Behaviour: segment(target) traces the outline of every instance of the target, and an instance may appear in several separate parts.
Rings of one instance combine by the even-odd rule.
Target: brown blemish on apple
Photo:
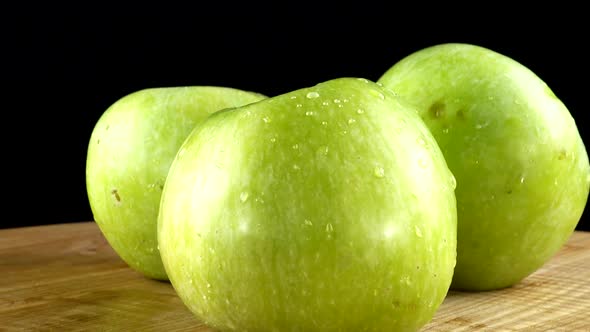
[[[430,115],[435,118],[440,118],[444,116],[445,112],[445,105],[444,103],[440,101],[436,101],[430,106],[429,111]]]
[[[465,111],[463,109],[459,109],[461,110],[458,110],[456,114],[457,118],[461,120],[465,120],[466,116],[465,115]]]
[[[120,195],[119,194],[117,190],[118,189],[113,189],[111,192],[112,195],[117,202],[118,203],[122,202],[121,201]]]

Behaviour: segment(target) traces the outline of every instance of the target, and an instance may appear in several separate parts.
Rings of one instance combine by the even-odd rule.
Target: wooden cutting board
[[[194,331],[199,332],[212,331],[197,320],[182,304],[169,283],[149,280],[128,268],[115,254],[103,237],[95,223],[85,222],[46,226],[28,227],[0,230],[0,331]],[[450,292],[430,324],[424,327],[424,331],[590,331],[590,232],[576,232],[558,254],[542,268],[514,287],[498,291],[475,293]]]

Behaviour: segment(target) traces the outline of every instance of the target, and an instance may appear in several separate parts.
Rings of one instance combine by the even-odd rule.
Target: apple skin
[[[223,331],[416,331],[430,320],[448,292],[456,259],[456,206],[453,178],[433,137],[415,111],[406,109],[396,98],[373,82],[360,78],[339,78],[231,110],[216,113],[200,124],[184,143],[172,165],[163,191],[158,226],[158,238],[163,262],[173,287],[190,310],[208,325]]]
[[[180,146],[194,127],[212,113],[221,109],[239,106],[262,99],[263,95],[231,88],[211,86],[191,86],[144,89],[125,96],[117,101],[105,111],[94,127],[87,151],[86,178],[88,198],[95,221],[111,246],[124,261],[133,269],[152,279],[168,280],[157,247],[157,220],[160,197],[169,167]]]
[[[574,230],[583,212],[589,192],[590,170],[588,155],[574,120],[566,107],[537,75],[520,63],[506,56],[480,46],[460,43],[435,45],[410,54],[388,69],[378,81],[415,107],[435,137],[457,182],[456,192],[458,211],[458,244],[457,262],[452,285],[453,289],[477,291],[503,288],[516,284],[546,263],[567,240]]]

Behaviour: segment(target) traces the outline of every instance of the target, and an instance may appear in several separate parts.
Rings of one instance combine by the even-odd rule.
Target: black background
[[[123,14],[116,8],[106,9],[109,14],[91,9],[70,13],[71,9],[37,10],[34,16],[29,10],[17,13],[4,12],[10,19],[3,29],[3,77],[5,82],[3,115],[4,213],[0,227],[9,227],[93,220],[85,189],[85,162],[87,145],[94,125],[107,107],[126,94],[148,87],[199,85],[219,85],[254,91],[270,96],[313,85],[329,79],[348,76],[375,80],[399,59],[422,48],[445,42],[461,42],[477,44],[507,55],[527,66],[545,81],[570,110],[586,143],[590,142],[590,126],[583,118],[587,105],[587,55],[585,49],[588,38],[583,10],[550,8],[547,13],[517,12],[511,7],[504,7],[496,13],[485,10],[473,10],[453,16],[436,12],[430,17],[420,11],[360,4],[363,10],[317,12],[317,5],[298,4],[305,7],[307,14],[295,13],[288,15],[289,9],[258,8],[258,13],[199,8],[153,11],[149,14],[132,11]],[[590,230],[587,217],[583,217],[577,228]]]

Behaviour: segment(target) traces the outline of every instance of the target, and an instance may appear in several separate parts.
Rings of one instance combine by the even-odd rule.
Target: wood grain
[[[180,301],[169,283],[150,280],[129,269],[112,250],[94,222],[76,223],[0,230],[0,331],[194,331],[199,332],[212,331],[196,319]],[[424,331],[590,331],[590,232],[575,232],[569,241],[555,257],[539,270],[514,287],[498,291],[473,293],[450,292],[431,323],[424,327]]]

